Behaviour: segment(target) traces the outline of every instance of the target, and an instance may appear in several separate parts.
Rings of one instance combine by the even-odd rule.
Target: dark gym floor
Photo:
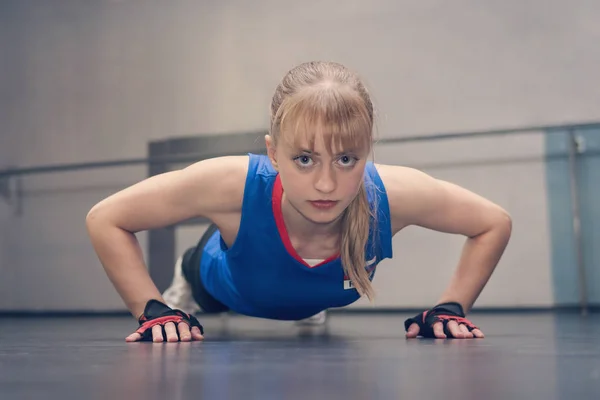
[[[405,340],[401,321],[407,316],[400,314],[331,314],[327,331],[301,331],[291,323],[270,321],[234,316],[228,318],[200,316],[207,331],[205,342],[163,344],[141,343],[125,344],[124,339],[135,327],[133,319],[121,317],[4,318],[0,319],[0,399],[215,399],[389,399],[478,399],[600,399],[600,313],[582,317],[575,313],[538,312],[534,313],[472,313],[471,318],[488,336],[483,340]]]

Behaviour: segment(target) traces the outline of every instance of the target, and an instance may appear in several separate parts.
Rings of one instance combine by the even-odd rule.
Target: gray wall
[[[249,2],[144,1],[46,2],[8,0],[0,3],[0,86],[2,93],[0,107],[2,158],[0,165],[8,163],[20,166],[144,156],[148,141],[168,137],[258,130],[266,127],[268,102],[277,81],[291,66],[309,59],[336,59],[354,68],[365,77],[379,110],[379,133],[382,137],[533,124],[550,124],[599,118],[600,93],[596,86],[600,56],[599,3],[591,1],[421,1],[360,1],[280,2],[269,0]],[[22,217],[0,203],[1,272],[0,309],[122,309],[122,305],[103,273],[85,235],[84,220],[86,212],[99,199],[146,176],[146,168],[129,168],[27,177],[22,181],[26,196]],[[513,242],[494,279],[482,297],[480,305],[551,305],[545,200],[544,171],[539,161],[522,164],[424,169],[490,196],[519,217]],[[380,306],[429,305],[439,293],[455,261],[461,240],[414,229],[402,234],[396,242],[398,258],[381,274]],[[381,148],[378,161],[400,164],[455,160],[485,151],[493,158],[525,153],[537,158],[543,154],[543,134],[524,136],[521,143],[502,139],[473,143],[477,150],[468,149],[464,143]],[[414,289],[436,270],[441,278],[425,289]],[[181,239],[192,244],[193,229]],[[534,290],[526,282],[540,278]]]

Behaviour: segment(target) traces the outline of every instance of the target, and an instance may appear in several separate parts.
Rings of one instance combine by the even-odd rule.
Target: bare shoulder
[[[506,211],[488,199],[465,188],[453,183],[438,179],[422,171],[408,167],[391,165],[375,164],[385,187],[390,207],[393,234],[410,225],[415,225],[443,232],[474,236],[486,230],[499,223],[504,223],[510,219]]]
[[[433,177],[419,170],[409,167],[393,165],[379,164],[375,164],[376,168],[384,185],[386,192],[394,225],[393,232],[396,232],[407,226],[412,224],[412,217],[416,211],[415,207],[420,203],[416,199],[424,197],[423,191],[427,191],[432,192],[440,189]]]
[[[208,159],[198,162],[182,170],[182,174],[184,178],[194,190],[199,207],[205,213],[233,212],[241,210],[249,160],[248,156],[226,156]]]
[[[387,190],[392,192],[392,194],[407,194],[411,189],[413,190],[419,186],[425,181],[429,181],[430,182],[436,179],[424,172],[414,168],[404,166],[381,164],[374,164]]]

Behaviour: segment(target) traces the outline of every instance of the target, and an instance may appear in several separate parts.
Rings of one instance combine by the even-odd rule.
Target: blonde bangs
[[[327,151],[331,154],[347,151],[367,152],[371,149],[372,141],[372,125],[371,118],[362,98],[356,92],[345,86],[341,85],[335,86],[329,85],[324,87],[314,87],[303,90],[296,94],[285,99],[281,105],[275,118],[279,123],[277,136],[287,144],[297,149],[304,148],[308,145],[308,150],[314,151],[315,142],[317,135],[322,135]]]

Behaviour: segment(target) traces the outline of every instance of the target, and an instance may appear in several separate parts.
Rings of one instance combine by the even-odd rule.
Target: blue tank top
[[[249,166],[245,186],[239,231],[232,247],[228,248],[217,230],[209,239],[203,251],[200,268],[201,279],[208,292],[233,311],[245,315],[264,318],[286,320],[296,320],[309,317],[325,309],[349,305],[359,299],[359,294],[345,275],[340,257],[332,257],[315,266],[311,267],[296,254],[285,231],[280,206],[282,190],[279,176],[266,155],[249,154]],[[369,239],[366,249],[365,267],[373,280],[377,265],[381,260],[392,257],[392,239],[389,206],[384,186],[372,162],[367,162],[365,169],[365,181],[369,202],[373,208],[374,192],[377,197],[377,223],[373,224],[372,217]]]

